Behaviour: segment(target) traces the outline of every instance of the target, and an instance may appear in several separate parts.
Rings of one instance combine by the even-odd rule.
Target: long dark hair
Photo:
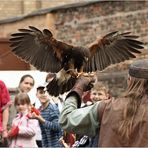
[[[124,138],[125,138],[129,139],[132,131],[133,121],[136,114],[139,106],[143,97],[145,96],[143,95],[148,95],[148,79],[144,79],[132,77],[129,77],[130,80],[129,81],[128,85],[127,90],[124,96],[125,96],[125,97],[128,101],[126,108],[124,109],[123,116],[123,122],[122,120],[118,130],[119,134]]]
[[[33,79],[33,86],[35,82],[33,77],[29,74],[25,74],[27,75],[23,75],[20,80],[19,85],[23,82],[25,78],[29,77]]]

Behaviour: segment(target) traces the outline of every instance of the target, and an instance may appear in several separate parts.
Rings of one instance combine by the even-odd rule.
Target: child
[[[18,93],[20,94],[16,95],[14,102],[14,104],[18,112],[18,113],[17,117],[13,119],[12,123],[12,127],[8,133],[8,136],[10,140],[10,146],[8,146],[12,148],[17,147],[22,147],[20,148],[27,147],[37,147],[35,138],[36,130],[36,125],[35,127],[37,121],[33,119],[30,119],[31,114],[30,113],[30,100],[29,96],[25,93]]]
[[[36,95],[39,100],[40,100],[41,104],[40,111],[40,115],[38,115],[35,113],[32,114],[34,118],[38,120],[40,123],[41,130],[42,134],[42,146],[45,147],[63,147],[59,140],[61,137],[63,133],[61,128],[58,122],[60,113],[58,107],[52,100],[51,95],[50,97],[48,93],[45,89],[44,91],[45,87],[44,85],[41,85],[37,87],[37,93]]]
[[[84,104],[82,104],[82,107],[88,106],[93,104],[97,102],[97,101],[106,100],[110,99],[111,97],[111,93],[110,95],[109,89],[107,85],[100,81],[98,83],[97,81],[94,85],[94,86],[90,91],[84,92],[83,96],[83,100]]]
[[[98,101],[110,99],[111,95],[110,97],[110,93],[107,85],[106,85],[102,82],[96,82],[94,86],[91,90],[90,95],[90,100],[94,103]]]

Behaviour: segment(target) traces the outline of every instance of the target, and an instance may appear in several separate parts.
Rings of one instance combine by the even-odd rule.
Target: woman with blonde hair
[[[126,139],[130,140],[131,137],[133,133],[134,125],[140,128],[142,127],[144,123],[144,119],[143,121],[147,109],[148,101],[148,71],[147,67],[148,67],[147,61],[138,61],[131,65],[131,66],[129,70],[128,82],[128,86],[124,96],[124,101],[126,102],[126,106],[123,113],[123,119],[121,122],[118,130],[121,135],[124,139]],[[137,121],[135,118],[136,118],[142,121],[138,122]],[[135,123],[137,122],[137,124]]]
[[[83,76],[78,79],[74,87],[68,95],[67,95],[60,118],[59,122],[63,129],[73,133],[90,135],[91,136],[96,135],[94,134],[99,133],[98,144],[99,147],[148,147],[148,60],[139,60],[130,65],[129,70],[128,84],[127,89],[124,96],[116,99],[113,98],[108,100],[104,100],[96,103],[88,107],[83,108],[79,108],[81,104],[82,96],[84,91],[88,90],[88,86],[94,81],[92,78],[85,77]]]

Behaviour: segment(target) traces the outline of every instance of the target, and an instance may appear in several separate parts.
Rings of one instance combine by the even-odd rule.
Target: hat
[[[139,78],[148,79],[148,60],[138,60],[136,61],[130,65],[129,70],[129,75],[133,77]]]
[[[37,88],[37,89],[42,88],[44,89],[44,87],[45,89],[48,83],[42,83],[38,85]]]

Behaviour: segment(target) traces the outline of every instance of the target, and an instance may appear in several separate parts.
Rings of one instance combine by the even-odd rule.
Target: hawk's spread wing
[[[49,30],[45,29],[42,32],[38,29],[32,26],[29,26],[29,29],[19,29],[19,32],[17,33],[12,34],[12,38],[10,39],[12,50],[18,57],[22,59],[36,67],[39,70],[49,72],[58,72],[62,67],[61,68],[61,63],[64,52],[65,52],[71,48],[73,47],[65,43],[58,41],[55,39],[54,39],[52,34]]]
[[[57,96],[71,89],[75,83],[77,77],[73,77],[69,70],[79,70],[84,68],[84,72],[90,72],[98,70],[104,70],[107,66],[127,60],[131,58],[136,58],[135,53],[142,53],[138,49],[143,49],[143,43],[137,40],[136,41],[137,36],[131,35],[130,32],[123,33],[121,34],[117,32],[113,32],[108,34],[101,39],[94,43],[88,48],[79,47],[75,47],[67,44],[63,42],[57,41],[49,30],[45,29],[42,31],[32,26],[29,26],[29,29],[19,29],[19,32],[12,34],[12,38],[10,39],[12,50],[17,56],[29,63],[35,66],[38,70],[43,71],[49,72],[58,73],[54,79],[48,84],[47,89],[49,94]],[[64,81],[61,78],[63,74],[65,79]],[[64,74],[61,72],[62,70],[66,72]],[[65,78],[67,73],[69,78]]]
[[[142,53],[136,49],[142,49],[143,47],[143,43],[139,41],[138,41],[135,39],[139,37],[138,36],[130,35],[130,32],[128,32],[120,34],[117,32],[111,32],[95,43],[92,44],[89,48],[89,49],[91,53],[91,57],[87,64],[86,65],[84,71],[89,72],[98,70],[102,70],[106,68],[108,66],[112,64],[119,63],[123,61],[127,60],[131,58],[135,58],[136,56],[133,54],[138,53]]]

